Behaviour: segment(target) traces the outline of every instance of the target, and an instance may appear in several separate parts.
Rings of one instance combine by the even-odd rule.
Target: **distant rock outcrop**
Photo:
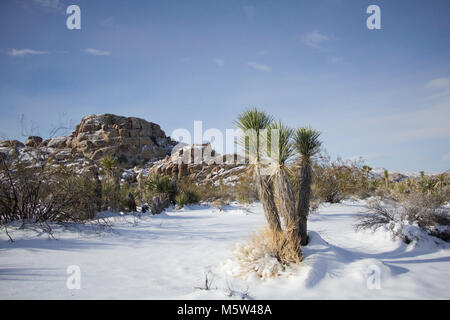
[[[96,166],[96,162],[109,155],[115,157],[122,168],[131,168],[137,165],[142,165],[162,159],[170,154],[176,142],[167,137],[159,125],[139,118],[119,116],[111,114],[104,114],[100,115],[93,115],[84,117],[70,136],[65,136],[48,139],[44,141],[41,137],[31,136],[27,138],[25,144],[16,140],[10,140],[0,141],[0,154],[16,157],[23,155],[25,159],[32,157],[37,151],[57,163],[73,166],[80,169]]]
[[[36,147],[40,146],[43,140],[41,137],[37,136],[31,136],[26,140],[25,145],[29,147]]]
[[[70,149],[72,154],[83,156],[94,161],[99,160],[109,155],[117,158],[120,165],[124,167],[131,167],[135,165],[158,160],[163,158],[170,153],[176,142],[167,137],[159,125],[152,123],[140,118],[119,116],[111,114],[103,114],[101,115],[92,115],[84,117],[76,127],[73,133],[67,137],[60,137],[49,139],[43,142],[43,145],[48,148],[59,149]]]
[[[240,156],[236,154],[226,155],[217,155],[208,142],[207,144],[187,146],[173,151],[171,156],[155,162],[146,170],[148,174],[154,173],[164,175],[168,175],[178,179],[187,178],[193,181],[217,181],[222,180],[225,184],[236,182],[241,174],[246,170],[246,161]]]

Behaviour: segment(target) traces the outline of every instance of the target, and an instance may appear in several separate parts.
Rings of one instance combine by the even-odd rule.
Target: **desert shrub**
[[[175,201],[179,208],[183,208],[185,205],[197,203],[199,202],[199,198],[195,192],[191,191],[180,191],[175,197]]]
[[[107,181],[109,180],[104,179],[103,181],[102,179],[102,210],[109,210],[116,211],[120,209],[121,205],[123,202],[121,191],[119,185],[113,182]]]
[[[117,159],[114,157],[110,155],[106,155],[101,161],[101,166],[103,170],[105,170],[106,173],[111,173],[116,167],[117,163]]]
[[[120,210],[131,211],[135,211],[136,208],[134,208],[135,203],[135,199],[139,198],[139,191],[136,185],[131,183],[125,183],[120,186],[119,207]]]
[[[323,200],[317,192],[314,192],[314,184],[311,189],[310,207],[309,212],[312,213],[317,213],[318,210],[320,205],[324,202]]]
[[[442,204],[449,203],[450,203],[450,185],[447,185],[443,187],[440,194],[440,200]]]
[[[256,273],[258,277],[266,279],[278,276],[289,266],[294,264],[298,264],[302,261],[303,257],[299,240],[291,239],[288,232],[273,232],[271,228],[265,227],[259,231],[253,234],[246,242],[236,245],[233,250],[234,255],[239,267],[239,276],[246,276],[252,273]]]
[[[192,192],[196,194],[198,198],[198,201],[210,202],[220,198],[225,199],[229,198],[230,191],[228,186],[224,184],[216,184],[212,181],[208,181],[204,183],[196,183],[188,179],[183,179],[178,182],[180,191],[188,192]]]
[[[106,126],[112,126],[114,123],[114,116],[112,114],[109,114],[105,115],[104,121]]]
[[[431,194],[427,195],[419,193],[414,193],[404,199],[402,203],[403,211],[403,217],[402,218],[410,223],[417,223],[419,227],[428,230],[438,225],[445,226],[450,226],[450,217],[448,214],[448,210],[440,207],[440,201],[439,197]]]
[[[358,222],[354,225],[356,230],[360,230],[367,229],[376,230],[381,227],[386,226],[391,223],[397,223],[399,216],[397,207],[390,208],[385,205],[380,201],[375,201],[369,204],[369,212],[357,214],[357,218]]]
[[[166,197],[168,196],[164,194],[159,196],[155,196],[149,201],[148,206],[150,210],[153,215],[158,214],[159,214],[164,211],[164,210],[170,206],[170,200]]]
[[[67,176],[63,176],[52,196],[56,198],[57,203],[64,204],[61,209],[60,220],[81,221],[92,219],[94,218],[97,211],[99,210],[101,202],[101,195],[98,188],[97,182],[90,175],[74,175],[70,174]]]
[[[233,188],[233,198],[237,200],[238,202],[242,204],[246,204],[251,203],[257,200],[258,197],[256,187],[253,181],[252,177],[247,174],[246,174],[241,177]]]
[[[178,192],[178,188],[177,181],[167,176],[163,176],[158,174],[151,174],[144,182],[144,198],[149,201],[155,196],[160,196],[165,195],[169,199],[171,203],[175,203],[175,197]]]
[[[337,203],[346,198],[352,196],[356,196],[360,198],[366,197],[370,195],[370,180],[367,173],[363,167],[368,167],[363,165],[361,160],[357,161],[346,161],[339,159],[332,161],[328,155],[322,155],[319,160],[313,165],[313,184],[312,188],[313,196],[320,198],[323,202]]]
[[[92,218],[99,207],[100,193],[96,176],[92,174],[76,172],[69,168],[56,164],[49,160],[48,155],[38,150],[34,150],[24,157],[9,157],[3,154],[0,158],[0,224],[5,224],[15,220],[21,220],[25,223],[37,223],[51,221],[79,221]]]
[[[125,183],[121,185],[105,178],[102,182],[102,210],[121,211],[132,211],[134,210],[132,202],[130,198],[137,199],[141,199],[141,196],[137,186],[131,183]]]
[[[439,206],[439,201],[434,195],[425,195],[421,193],[414,193],[403,198],[402,202],[390,205],[384,204],[380,201],[375,201],[369,205],[369,212],[356,215],[358,222],[354,225],[356,230],[367,229],[375,230],[381,227],[387,227],[391,232],[394,238],[398,237],[403,239],[408,244],[414,236],[408,233],[408,226],[417,227],[429,234],[440,238],[446,241],[450,241],[450,210]]]
[[[428,197],[432,197],[437,202],[442,205],[450,200],[450,188],[448,175],[446,172],[439,175],[430,176],[426,176],[422,170],[421,176],[417,178],[413,177],[406,178],[400,181],[392,181],[386,184],[387,178],[372,180],[381,182],[376,187],[374,194],[376,195],[393,199],[397,201],[402,201],[406,198],[414,195],[416,196],[420,194]]]

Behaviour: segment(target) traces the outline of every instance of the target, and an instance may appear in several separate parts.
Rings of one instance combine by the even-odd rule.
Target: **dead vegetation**
[[[291,233],[287,232],[274,232],[269,227],[265,227],[255,233],[248,239],[244,242],[236,245],[234,249],[234,255],[238,262],[240,267],[240,271],[239,276],[244,277],[252,273],[256,273],[259,278],[266,279],[278,276],[283,272],[291,265],[299,264],[302,260],[303,256],[299,255],[301,248],[300,242],[298,237],[290,238]]]
[[[431,195],[426,195],[419,193],[414,193],[404,197],[400,203],[395,202],[385,203],[379,200],[370,203],[368,212],[357,215],[358,222],[354,225],[356,230],[368,229],[375,230],[382,227],[386,227],[391,231],[393,238],[401,238],[404,242],[408,243],[412,241],[411,236],[405,234],[404,230],[405,226],[416,226],[430,235],[437,237],[445,241],[450,241],[450,209],[439,206],[439,201]]]

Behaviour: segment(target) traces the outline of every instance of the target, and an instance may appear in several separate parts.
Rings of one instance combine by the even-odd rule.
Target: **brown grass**
[[[235,257],[237,258],[240,268],[240,276],[246,276],[254,272],[261,278],[265,279],[278,276],[285,271],[287,266],[298,264],[302,261],[303,257],[299,239],[296,237],[292,239],[289,232],[273,232],[271,228],[264,226],[261,230],[255,233],[243,243],[236,246],[234,250]]]

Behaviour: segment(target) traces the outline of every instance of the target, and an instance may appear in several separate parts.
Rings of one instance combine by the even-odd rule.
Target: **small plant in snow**
[[[227,297],[240,296],[242,300],[248,299],[252,299],[250,295],[249,294],[249,290],[248,286],[242,291],[236,290],[233,285],[233,283],[227,280],[226,282],[227,286],[227,287],[224,291]]]
[[[211,290],[212,282],[213,284],[214,278],[212,272],[209,270],[208,270],[205,272],[204,285],[203,287],[195,287],[196,289],[203,290],[207,290],[205,291]]]

